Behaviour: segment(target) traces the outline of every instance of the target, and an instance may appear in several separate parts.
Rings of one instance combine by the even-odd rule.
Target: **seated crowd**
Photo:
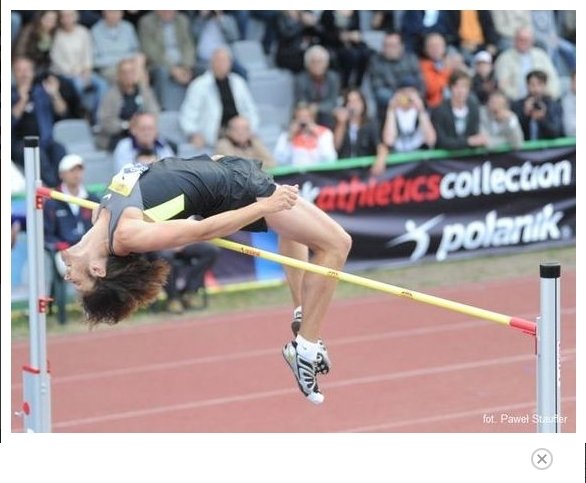
[[[12,166],[23,169],[23,137],[33,135],[40,138],[41,179],[45,185],[85,197],[90,196],[84,186],[84,157],[92,152],[75,152],[56,135],[55,124],[72,119],[82,120],[90,127],[93,149],[107,155],[109,176],[128,162],[151,163],[168,156],[213,153],[254,158],[262,162],[264,168],[334,163],[339,159],[372,156],[371,176],[383,174],[389,153],[431,149],[493,148],[503,146],[518,150],[525,141],[575,135],[576,117],[575,99],[576,79],[575,11],[348,11],[136,11],[12,10]],[[214,262],[218,251],[211,245],[200,244],[160,255],[173,266],[167,292],[169,310],[178,313],[194,305],[192,296],[204,284],[203,275]],[[64,202],[54,202],[46,210],[47,257],[53,290],[60,290],[58,252],[81,237],[89,221],[86,212]],[[260,30],[256,63],[238,55],[254,23]],[[163,113],[172,113],[176,123],[170,127],[158,122]],[[280,90],[270,79],[281,79]]]

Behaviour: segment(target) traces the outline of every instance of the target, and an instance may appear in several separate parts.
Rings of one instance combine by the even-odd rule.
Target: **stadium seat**
[[[283,129],[288,125],[290,120],[291,114],[290,110],[272,105],[266,104],[261,104],[257,106],[260,119],[260,126],[270,125],[277,126]]]
[[[114,165],[113,158],[105,151],[90,151],[92,152],[80,153],[80,154],[84,160],[84,166],[85,170],[84,181],[87,184],[104,184],[109,183],[114,174]]]
[[[359,13],[359,29],[363,32],[367,31],[372,29],[372,20],[374,13],[373,11],[369,10],[361,10],[357,13]]]
[[[96,147],[93,135],[89,122],[84,119],[66,119],[55,122],[53,129],[53,136],[56,141],[62,144],[68,153],[78,153],[95,151]]]
[[[187,142],[187,139],[179,124],[179,118],[180,114],[179,111],[161,111],[159,115],[158,121],[159,135],[166,140],[171,142],[178,146],[182,143]]]
[[[259,40],[240,40],[242,41],[237,41],[231,44],[232,51],[235,57],[248,71],[265,70],[269,68],[268,62],[263,50],[262,45]]]
[[[249,88],[254,99],[257,105],[270,105],[285,111],[287,117],[290,115],[293,104],[294,92],[294,83],[293,76],[290,72],[279,69],[269,69],[263,72],[249,77]]]
[[[265,31],[265,24],[261,21],[251,16],[249,20],[248,25],[246,39],[249,40],[261,41]]]
[[[376,52],[381,52],[384,42],[385,32],[381,31],[373,30],[363,31],[362,33],[364,41],[370,48]]]
[[[279,137],[283,129],[276,125],[261,125],[258,132],[258,137],[271,153],[273,152]]]

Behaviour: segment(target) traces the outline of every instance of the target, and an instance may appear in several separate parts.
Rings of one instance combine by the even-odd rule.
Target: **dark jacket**
[[[416,88],[421,95],[424,96],[424,85],[418,58],[412,52],[405,52],[403,56],[398,60],[388,60],[380,53],[375,54],[371,58],[368,70],[370,77],[372,89],[375,93],[382,88],[389,88],[396,92],[401,80],[408,78],[413,79],[416,84]]]
[[[463,149],[469,147],[467,141],[468,137],[479,133],[480,127],[479,107],[477,101],[473,98],[469,98],[467,104],[469,110],[466,121],[466,125],[463,135],[457,135],[455,127],[455,119],[449,99],[445,100],[437,108],[432,111],[431,119],[437,133],[437,139],[436,148],[441,149]]]
[[[340,92],[340,80],[338,74],[329,69],[326,73],[324,81],[320,90],[317,89],[317,85],[314,83],[309,74],[305,71],[298,74],[295,80],[295,103],[301,102],[316,103],[320,112],[331,113],[336,106],[337,99]]]
[[[548,96],[544,96],[541,100],[544,104],[546,108],[546,113],[544,118],[536,122],[536,139],[552,139],[563,136],[562,121],[562,113],[561,104]],[[531,117],[524,114],[524,104],[527,97],[513,103],[512,108],[518,117],[523,131],[525,140],[531,140]]]
[[[52,141],[53,127],[55,120],[51,99],[43,87],[39,84],[34,84],[30,95],[30,99],[34,105],[34,111],[38,127],[39,143],[42,148],[46,148]],[[14,106],[19,100],[19,95],[16,86],[12,86],[11,95],[11,105]],[[14,137],[17,130],[20,120],[11,115],[12,136]]]
[[[294,72],[299,72],[303,70],[304,66],[304,53],[309,47],[320,43],[320,32],[319,25],[314,27],[305,26],[303,23],[292,18],[284,12],[280,12],[276,19],[277,50],[275,60],[277,66],[288,69]]]
[[[359,11],[355,10],[350,18],[348,26],[343,30],[338,27],[335,22],[334,11],[330,10],[324,10],[319,21],[322,27],[323,46],[335,49],[343,47],[343,44],[339,37],[342,31],[356,31],[360,30]]]
[[[380,141],[376,125],[372,120],[368,120],[360,127],[357,133],[356,139],[354,145],[351,142],[348,128],[346,130],[342,145],[338,153],[338,158],[340,159],[367,156],[372,156],[377,154],[377,147]]]
[[[92,225],[91,221],[92,211],[87,208],[80,207],[78,215],[73,214],[68,203],[58,200],[50,199],[45,202],[44,209],[44,225],[45,247],[47,250],[56,251],[64,249],[80,241],[81,237],[90,229]],[[99,199],[94,195],[90,193],[88,199],[99,203]]]

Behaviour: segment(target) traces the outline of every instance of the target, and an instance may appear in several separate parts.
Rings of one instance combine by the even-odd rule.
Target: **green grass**
[[[576,250],[573,246],[537,251],[528,251],[520,254],[467,259],[440,263],[428,262],[401,268],[369,270],[358,274],[368,278],[414,290],[426,292],[438,287],[466,284],[520,276],[539,276],[539,263],[550,261],[559,261],[562,265],[562,277],[565,270],[576,271]],[[208,308],[201,311],[191,311],[179,316],[161,312],[142,311],[133,317],[132,324],[151,324],[171,320],[191,319],[216,314],[246,311],[261,307],[276,307],[290,304],[289,292],[285,283],[258,289],[214,294],[210,295]],[[68,306],[68,324],[59,325],[53,316],[47,318],[47,331],[50,335],[64,333],[86,332],[89,328],[81,321],[83,317],[76,302]],[[376,294],[373,290],[351,284],[341,282],[336,290],[335,299],[345,299]],[[22,338],[28,335],[28,323],[26,310],[14,310],[12,314],[12,338]]]

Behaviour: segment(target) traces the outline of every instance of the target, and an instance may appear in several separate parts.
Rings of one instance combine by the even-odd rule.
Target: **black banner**
[[[462,158],[421,161],[389,166],[385,174],[376,178],[370,177],[366,168],[299,173],[275,177],[278,183],[299,184],[303,197],[314,203],[334,218],[349,232],[354,241],[349,262],[362,263],[378,260],[414,262],[428,256],[442,262],[451,257],[497,250],[515,251],[532,244],[552,244],[575,241],[575,183],[575,146],[527,151],[486,154]]]

